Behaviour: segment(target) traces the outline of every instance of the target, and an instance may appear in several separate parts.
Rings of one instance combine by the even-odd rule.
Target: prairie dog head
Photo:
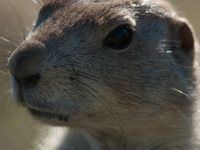
[[[187,96],[194,87],[193,82],[193,76],[194,42],[192,31],[186,21],[180,18],[169,5],[162,1],[142,1],[138,0],[130,1],[116,1],[106,2],[80,1],[53,0],[44,2],[41,8],[36,25],[28,37],[14,52],[9,60],[8,65],[11,75],[11,79],[13,95],[17,102],[24,105],[32,116],[37,119],[48,124],[74,127],[83,129],[104,127],[113,128],[119,128],[124,125],[128,128],[132,128],[142,123],[148,123],[149,126],[156,124],[155,118],[162,116],[167,120],[176,122],[171,114],[181,115],[177,110],[181,111],[186,117],[190,118],[192,101]]]

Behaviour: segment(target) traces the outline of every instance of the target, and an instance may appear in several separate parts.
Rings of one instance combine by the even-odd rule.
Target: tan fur
[[[194,66],[195,48],[195,42],[193,32],[186,20],[179,17],[170,5],[163,1],[155,0],[112,1],[108,2],[98,1],[86,1],[46,0],[40,11],[37,23],[31,34],[14,52],[9,60],[8,65],[11,75],[11,79],[13,95],[17,102],[25,106],[33,117],[47,124],[59,126],[64,126],[69,127],[69,131],[64,133],[63,141],[59,140],[58,146],[58,150],[152,150],[194,150],[198,149],[198,144],[195,144],[196,137],[194,133],[195,128],[192,120],[194,113],[196,83]],[[119,49],[112,48],[105,44],[106,37],[117,27],[122,26],[127,26],[131,26],[132,36],[131,42],[127,47]],[[41,148],[49,150],[48,146]]]

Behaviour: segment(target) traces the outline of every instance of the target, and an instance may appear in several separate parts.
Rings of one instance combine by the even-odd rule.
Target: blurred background
[[[8,72],[6,66],[7,60],[11,53],[24,39],[27,36],[35,22],[41,4],[40,4],[39,0],[0,0],[0,144],[1,150],[30,150],[37,149],[37,145],[42,142],[48,132],[46,128],[31,118],[27,113],[25,109],[18,106],[13,100],[11,94],[9,78]],[[197,38],[200,37],[200,31],[199,27],[200,21],[200,0],[169,0],[174,6],[178,11],[180,15],[187,18],[193,26],[196,33]],[[42,135],[39,139],[35,140],[38,135]],[[9,40],[6,40],[1,37],[3,37]]]

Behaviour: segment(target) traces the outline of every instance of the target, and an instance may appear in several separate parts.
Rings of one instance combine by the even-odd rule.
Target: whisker
[[[10,1],[8,1],[11,6],[16,14],[19,21],[22,33],[22,37],[24,41],[26,38],[26,32],[24,23],[22,21],[20,16],[15,8]]]
[[[18,46],[16,45],[12,42],[6,38],[1,36],[0,39],[10,44],[15,48]]]
[[[43,4],[38,0],[31,0],[40,6]]]
[[[17,44],[21,44],[21,42],[17,40],[16,39],[11,37],[4,34],[0,34],[0,36],[9,41],[13,40],[11,41],[13,41],[17,43]],[[10,39],[11,40],[9,40],[9,39]]]
[[[165,100],[165,101],[169,106],[175,110],[187,121],[190,126],[192,126],[192,124],[188,119],[180,110],[170,103],[168,99],[166,97],[162,97],[161,96],[154,93],[151,93],[159,97],[161,97],[161,99],[164,100]],[[185,97],[187,95],[186,93]],[[176,90],[175,89],[175,91],[176,91]],[[179,91],[179,93],[180,93],[180,92]],[[184,94],[183,93],[183,95],[184,95]],[[189,96],[189,98],[190,98],[190,97]]]
[[[185,96],[190,99],[190,97],[185,93],[177,89],[172,87],[171,89],[179,93],[184,95]]]
[[[90,90],[85,90],[87,89],[82,88],[82,90],[86,92],[92,96],[100,102],[111,114],[116,121],[120,128],[123,133],[124,133],[124,131],[120,123],[119,122],[119,118],[117,117],[116,119],[116,117],[112,111],[114,110],[110,107],[110,106],[105,104],[101,99],[102,99],[103,99],[105,100],[105,98],[103,98],[98,91],[92,88],[88,85],[78,80],[77,79],[78,82],[90,89]],[[100,98],[99,98],[96,96],[91,92],[89,91],[91,90],[92,91],[96,93],[97,94],[99,94],[97,95],[102,97],[101,98],[100,100]]]

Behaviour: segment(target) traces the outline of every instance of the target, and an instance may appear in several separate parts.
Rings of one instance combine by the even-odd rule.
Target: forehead
[[[46,0],[43,5],[40,11],[38,21],[38,25],[42,22],[46,21],[47,18],[52,20],[53,21],[59,20],[60,22],[69,24],[67,25],[70,26],[74,26],[87,23],[89,22],[96,25],[101,25],[105,23],[109,23],[110,24],[125,21],[127,20],[127,16],[134,19],[141,15],[146,14],[161,16],[161,17],[166,16],[170,17],[171,14],[173,14],[171,7],[161,0],[147,0],[149,1],[141,0],[136,0],[128,1],[130,0],[110,1],[104,1],[98,0],[98,2],[90,1],[84,1],[62,0]]]
[[[55,23],[59,20],[59,24],[62,24],[69,27],[76,27],[76,26],[88,24],[93,25],[100,26],[106,23],[107,24],[111,24],[119,22],[126,21],[127,19],[128,18],[124,16],[129,16],[134,17],[134,12],[130,13],[128,10],[130,6],[130,2],[100,2],[82,2],[72,3],[64,1],[52,1],[54,2],[49,2],[44,4],[41,9],[40,12],[38,22],[40,23],[46,21],[47,19],[50,20]]]
[[[171,18],[174,12],[168,4],[163,1],[151,0],[133,0],[105,1],[93,2],[95,1],[84,1],[86,0],[76,2],[72,0],[47,0],[49,1],[44,3],[40,10],[39,17],[34,30],[40,26],[44,29],[48,30],[48,32],[63,31],[63,29],[68,33],[73,31],[74,33],[80,31],[80,30],[94,32],[92,31],[99,32],[106,32],[111,30],[117,26],[124,23],[128,23],[134,27],[137,23],[137,22],[141,23],[144,18],[149,17],[152,19],[152,17],[158,17],[160,18],[167,17]]]

